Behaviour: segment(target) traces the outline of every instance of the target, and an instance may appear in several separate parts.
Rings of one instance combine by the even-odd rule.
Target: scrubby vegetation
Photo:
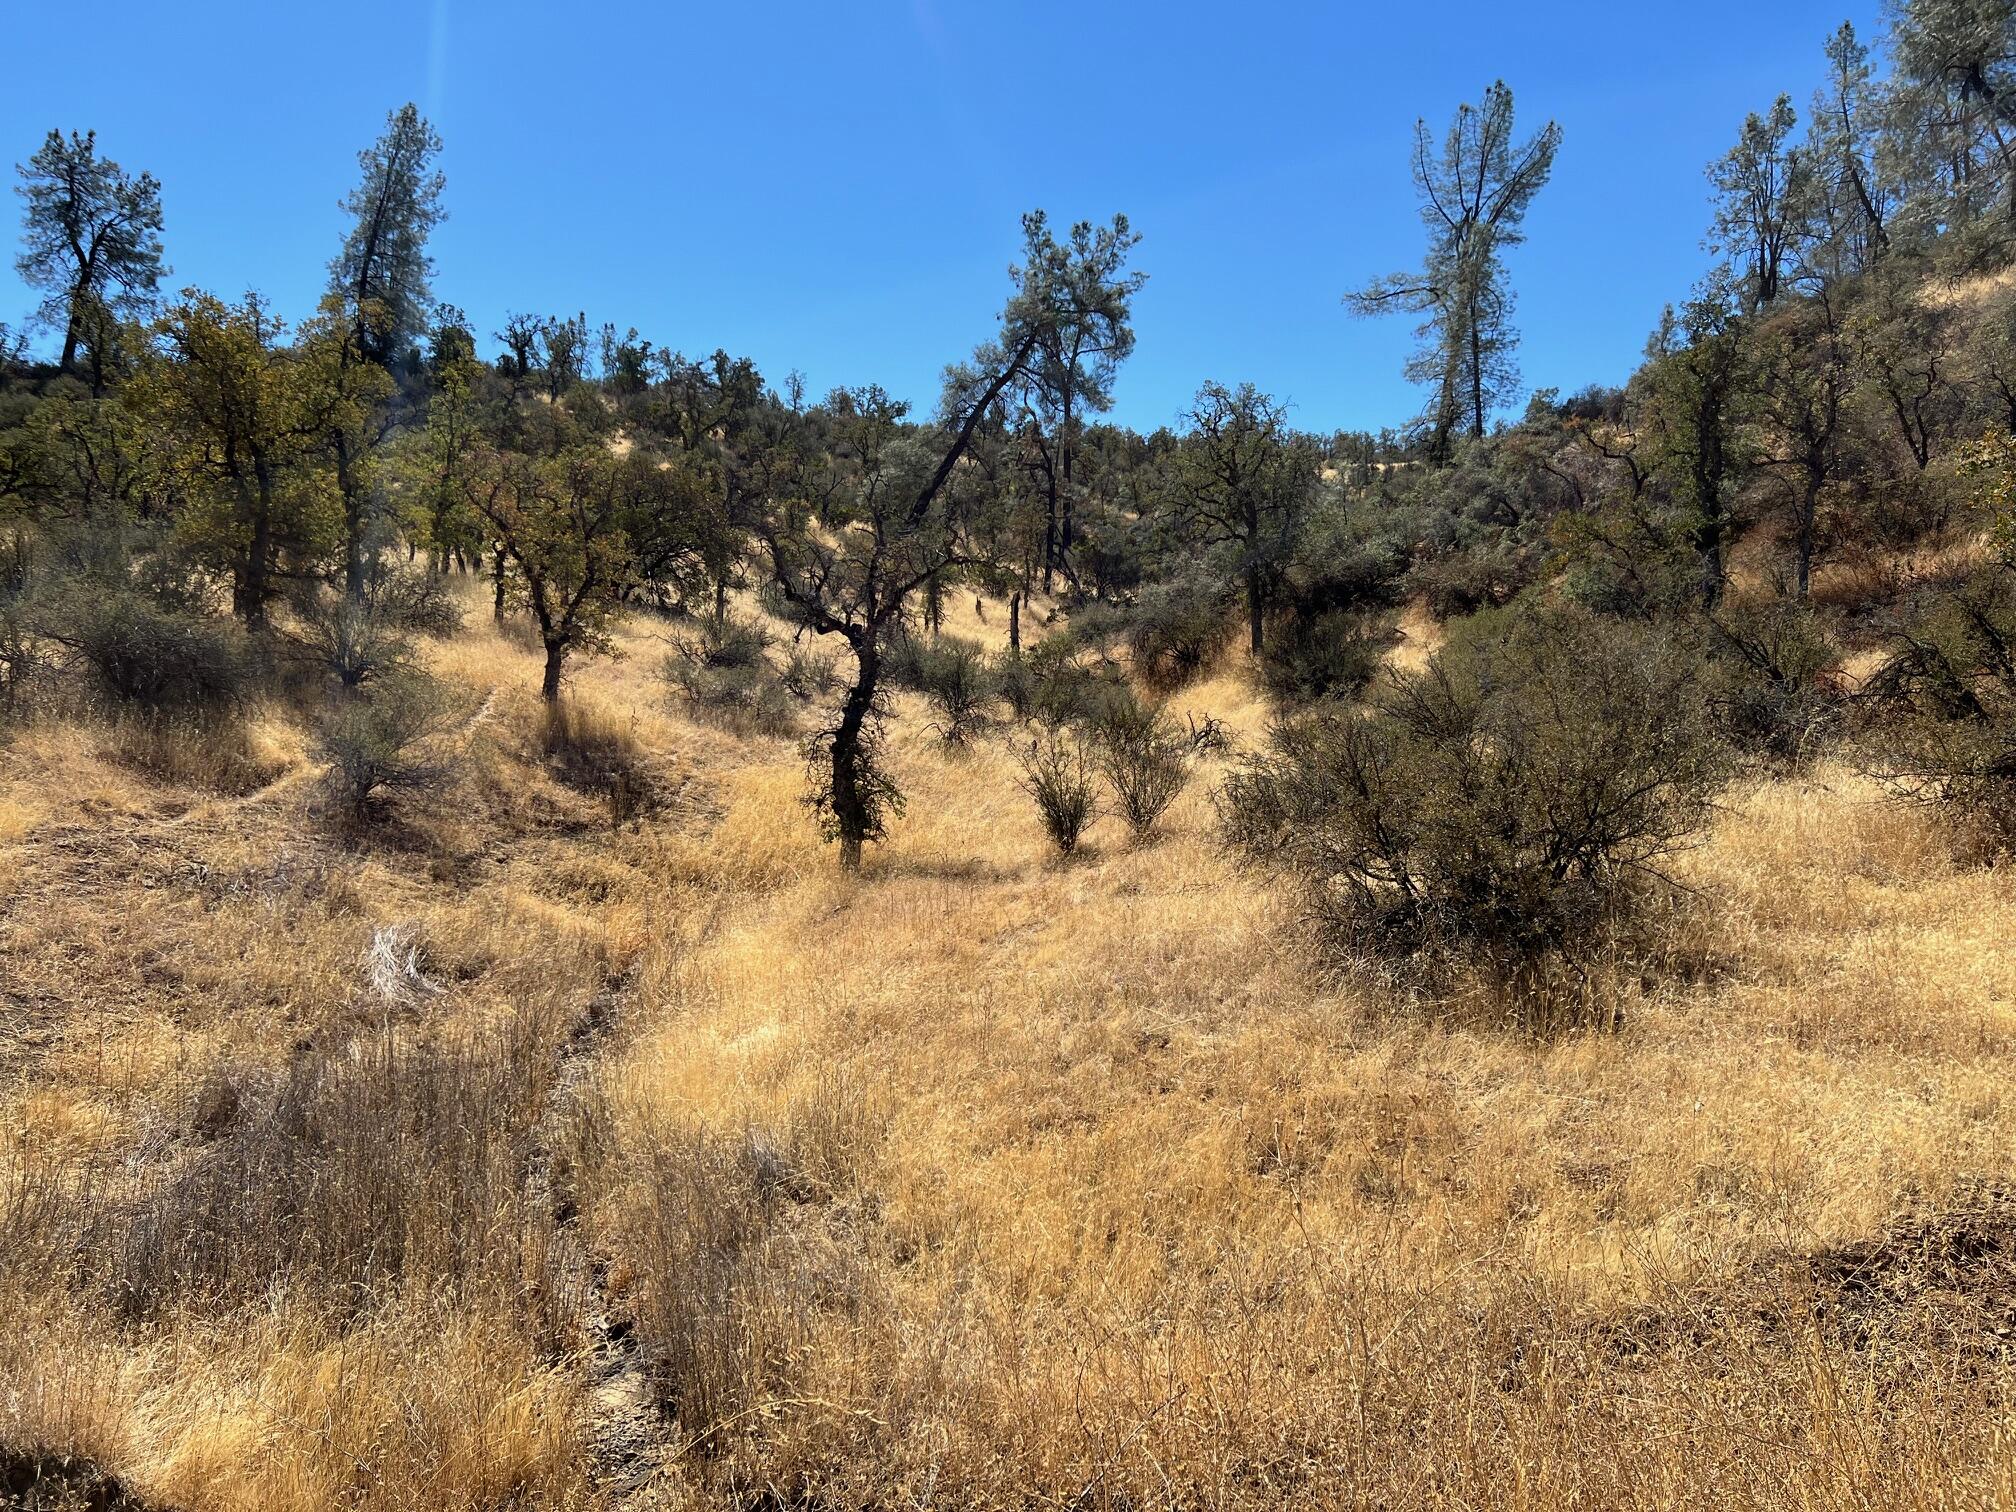
[[[1698,661],[1685,647],[1640,627],[1606,624],[1579,612],[1498,611],[1466,623],[1461,638],[1418,671],[1395,674],[1367,711],[1309,714],[1276,727],[1267,752],[1227,780],[1224,805],[1232,838],[1253,856],[1289,868],[1304,880],[1312,909],[1345,945],[1431,981],[1450,958],[1484,966],[1506,1013],[1555,1022],[1554,1004],[1529,1001],[1528,985],[1554,963],[1577,966],[1630,949],[1652,892],[1672,886],[1664,866],[1703,836],[1726,771]]]
[[[1522,131],[1501,83],[1411,155],[1426,236],[1418,268],[1358,286],[1353,311],[1418,317],[1421,414],[1387,432],[1326,434],[1253,382],[1204,381],[1175,427],[1143,435],[1108,418],[1144,281],[1133,225],[1025,217],[1001,301],[926,410],[868,383],[814,398],[722,350],[698,359],[617,325],[519,312],[487,340],[432,288],[440,140],[412,105],[364,153],[323,303],[290,325],[259,297],[164,292],[163,184],[57,132],[20,169],[37,347],[0,328],[0,1451],[0,1504],[205,1508],[1991,1505],[2009,1499],[2012,1103],[2009,851],[2016,824],[2016,175],[2016,11],[1905,0],[1880,57],[1843,26],[1804,134],[1788,97],[1750,117],[1710,173],[1712,271],[1664,316],[1623,387],[1521,393],[1506,260],[1576,123]]]

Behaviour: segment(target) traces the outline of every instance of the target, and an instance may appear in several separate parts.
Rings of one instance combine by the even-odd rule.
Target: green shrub
[[[2016,568],[1997,564],[1959,586],[1927,598],[1897,635],[1895,650],[1868,683],[1861,742],[1867,766],[1899,797],[1936,806],[1991,852],[2007,852],[2016,842]]]
[[[1272,732],[1268,749],[1230,776],[1220,799],[1229,837],[1249,855],[1298,875],[1314,911],[1339,945],[1432,985],[1446,964],[1473,963],[1510,982],[1545,960],[1573,962],[1613,944],[1664,882],[1659,864],[1702,834],[1727,765],[1696,661],[1650,633],[1567,611],[1483,616],[1418,673],[1393,675],[1368,713],[1327,709],[1283,723]]]
[[[998,694],[998,687],[984,651],[977,644],[953,637],[944,637],[923,650],[916,667],[917,681],[938,715],[934,727],[948,744],[965,744],[985,726],[988,711]]]
[[[696,631],[674,639],[673,650],[662,665],[663,676],[698,715],[731,728],[767,734],[788,735],[797,729],[797,714],[790,694],[765,657],[771,639],[761,628],[735,619],[703,620]]]
[[[1128,691],[1125,676],[1118,667],[1103,659],[1088,663],[1069,637],[1057,637],[1040,642],[1020,655],[1005,653],[996,658],[992,673],[997,694],[1006,700],[1018,719],[1038,721],[1052,730],[1095,718],[1111,699]]]
[[[1361,614],[1340,609],[1310,617],[1294,617],[1277,624],[1263,653],[1261,668],[1264,684],[1277,699],[1288,702],[1354,698],[1371,681],[1379,666],[1383,644],[1390,636],[1384,625]]]
[[[841,687],[836,654],[814,645],[794,644],[788,653],[779,680],[792,695],[803,702],[816,702],[831,696]]]
[[[439,738],[447,733],[460,713],[458,703],[438,681],[409,669],[376,681],[371,687],[341,695],[322,721],[315,740],[320,754],[330,765],[330,783],[336,803],[354,819],[364,819],[378,795],[388,791],[414,791],[438,785],[453,772],[453,756],[440,748]]]
[[[241,704],[255,688],[259,665],[243,632],[231,621],[163,604],[139,589],[79,581],[41,605],[37,629],[66,653],[65,659],[84,671],[98,691],[116,702],[151,711],[221,710]]]
[[[1151,587],[1143,593],[1128,617],[1126,635],[1135,674],[1152,687],[1175,689],[1197,677],[1230,640],[1233,631],[1224,586],[1204,578],[1187,578]]]
[[[445,638],[460,632],[465,618],[465,609],[445,574],[408,568],[379,571],[368,586],[367,603],[374,615],[383,623],[401,632]]]
[[[1020,784],[1036,803],[1046,832],[1061,854],[1074,852],[1085,829],[1097,815],[1097,805],[1093,764],[1082,741],[1058,731],[1035,740],[1021,758],[1022,774]]]

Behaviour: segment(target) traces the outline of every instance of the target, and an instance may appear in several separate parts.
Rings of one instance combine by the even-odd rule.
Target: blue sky
[[[1115,417],[1145,429],[1173,420],[1201,380],[1252,381],[1292,401],[1301,426],[1377,428],[1419,408],[1399,369],[1411,344],[1407,319],[1352,320],[1339,296],[1364,279],[1408,265],[1420,251],[1406,156],[1415,117],[1437,122],[1500,76],[1515,90],[1523,131],[1558,118],[1566,141],[1513,260],[1526,384],[1571,388],[1628,374],[1663,302],[1680,297],[1704,266],[1705,164],[1782,88],[1803,108],[1819,76],[1822,39],[1844,18],[1874,37],[1874,3],[1505,4],[1029,3],[929,0],[809,4],[473,1],[101,4],[80,59],[74,10],[0,0],[11,63],[0,99],[0,159],[24,161],[50,127],[97,128],[104,152],[163,181],[171,280],[233,294],[255,287],[291,316],[311,311],[340,234],[339,200],[389,108],[414,98],[444,134],[450,220],[435,235],[436,295],[462,305],[486,336],[510,309],[589,314],[688,350],[751,354],[773,382],[796,366],[814,390],[873,380],[928,407],[942,367],[991,332],[1026,207],[1045,206],[1059,222],[1125,211],[1142,234],[1136,352],[1118,384]],[[32,304],[8,261],[0,271],[0,319],[17,320]]]

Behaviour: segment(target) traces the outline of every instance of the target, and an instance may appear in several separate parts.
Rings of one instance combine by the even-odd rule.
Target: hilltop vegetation
[[[1804,130],[1788,96],[1748,119],[1710,175],[1712,272],[1663,318],[1625,386],[1520,396],[1506,251],[1573,131],[1521,131],[1502,83],[1417,143],[1423,260],[1349,296],[1356,312],[1420,315],[1421,415],[1383,434],[1308,434],[1255,383],[1205,380],[1177,427],[1145,435],[1107,421],[1144,280],[1133,226],[1025,218],[1001,303],[926,414],[871,384],[828,393],[579,316],[511,315],[488,341],[434,292],[427,237],[448,209],[433,128],[407,105],[363,154],[321,308],[291,325],[257,297],[162,291],[165,187],[56,132],[20,170],[38,347],[0,331],[0,1317],[0,1505],[141,1507],[1996,1505],[2007,1501],[2016,1214],[2010,1181],[2016,637],[2016,7],[1910,0],[1877,59],[1843,26]]]

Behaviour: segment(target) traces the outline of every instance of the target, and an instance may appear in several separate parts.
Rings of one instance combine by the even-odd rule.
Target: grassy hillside
[[[476,617],[426,657],[462,693],[451,785],[400,801],[361,832],[328,818],[305,734],[280,704],[188,750],[98,717],[40,714],[0,754],[0,1316],[0,1480],[183,1508],[806,1505],[1198,1506],[1991,1505],[2011,1498],[2008,1389],[2016,1315],[2016,1193],[1994,1182],[2012,1142],[2016,900],[2007,871],[1960,869],[1932,823],[1841,766],[1740,785],[1680,874],[1695,890],[1675,959],[1631,991],[1623,1031],[1531,1041],[1462,1000],[1433,1008],[1319,962],[1290,896],[1229,860],[1214,828],[1215,755],[1148,843],[1103,818],[1078,857],[1055,860],[1016,778],[1010,734],[948,749],[908,694],[891,730],[909,810],[855,878],[838,873],[805,808],[798,743],[694,722],[657,680],[664,622],[627,620],[618,658],[581,665],[570,697],[623,731],[645,799],[624,823],[539,753],[538,655]],[[1173,701],[1255,742],[1267,710],[1235,656]],[[956,608],[947,630],[1005,639],[1005,614]]]

